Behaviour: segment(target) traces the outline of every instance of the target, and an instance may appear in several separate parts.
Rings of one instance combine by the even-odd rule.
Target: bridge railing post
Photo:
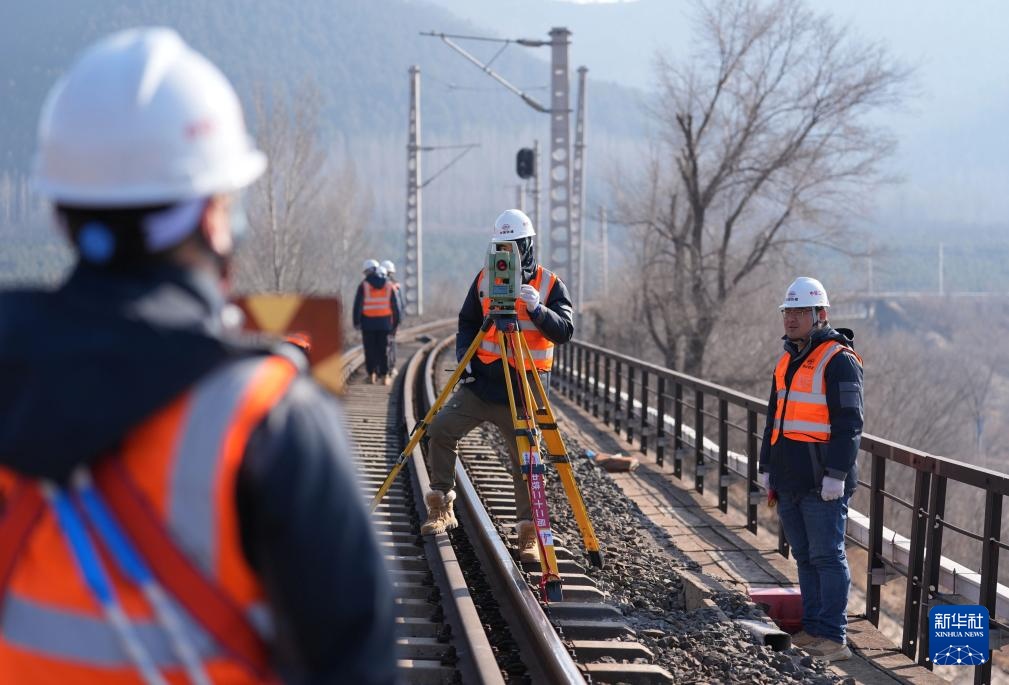
[[[635,411],[634,407],[636,367],[631,364],[627,364],[627,375],[628,379],[627,390],[627,397],[625,417],[625,437],[629,442],[633,442],[634,425]]]
[[[646,369],[642,369],[641,374],[640,410],[641,414],[640,419],[639,441],[640,449],[643,454],[647,454],[648,449],[649,425],[648,419],[649,415],[649,388],[650,376]]]
[[[666,437],[665,423],[666,413],[666,378],[661,375],[657,377],[656,402],[656,462],[661,467],[664,462]]]
[[[614,431],[619,435],[621,429],[622,407],[621,388],[622,384],[621,363],[618,359],[614,361],[614,406],[613,416],[614,422]]]
[[[719,409],[719,424],[718,441],[719,445],[718,460],[718,491],[719,509],[725,514],[728,510],[728,488],[731,478],[728,466],[728,428],[729,424],[728,411],[728,401],[720,398],[718,403]]]
[[[919,638],[918,663],[932,670],[933,666],[929,651],[929,640],[930,630],[928,614],[934,600],[938,595],[938,586],[940,574],[941,553],[943,533],[943,518],[945,513],[947,477],[937,475],[932,480],[928,507],[926,557],[923,573],[921,593],[921,613],[918,630]]]
[[[878,628],[880,611],[880,589],[885,580],[885,568],[882,555],[882,536],[883,522],[886,461],[883,456],[873,453],[871,465],[869,528],[867,558],[866,599],[865,614],[872,624]]]
[[[695,389],[694,396],[694,424],[695,480],[695,491],[699,494],[704,494],[704,474],[706,467],[704,455],[704,404],[705,396],[702,390]]]
[[[992,617],[996,616],[996,607],[998,576],[998,562],[1000,549],[1003,496],[997,492],[987,491],[986,496],[983,533],[979,604],[984,605]],[[990,643],[986,661],[982,666],[975,667],[974,680],[975,685],[991,683],[991,667],[992,653]]]
[[[593,351],[593,375],[592,406],[592,413],[594,418],[599,418],[600,390],[600,353],[597,351]]]
[[[747,528],[752,534],[757,534],[758,516],[758,504],[762,496],[757,483],[758,479],[758,464],[759,454],[757,450],[757,412],[753,410],[747,410]]]
[[[682,458],[684,450],[683,433],[683,385],[678,381],[674,381],[674,403],[673,407],[674,415],[674,474],[678,479],[682,479]]]
[[[604,360],[604,379],[605,379],[603,391],[603,420],[606,425],[610,425],[612,418],[612,412],[613,402],[610,398],[613,378],[612,380],[611,358],[608,354]]]
[[[911,530],[909,550],[908,571],[905,594],[904,618],[901,651],[909,658],[914,660],[919,646],[919,633],[920,602],[922,594],[926,528],[928,514],[927,510],[930,482],[930,474],[925,471],[916,471],[911,516]]]

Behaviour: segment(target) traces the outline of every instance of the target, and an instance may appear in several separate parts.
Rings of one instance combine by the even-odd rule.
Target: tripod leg
[[[591,564],[599,568],[603,567],[602,553],[581,494],[576,482],[568,453],[562,439],[546,392],[538,373],[532,373],[538,395],[542,400],[542,407],[537,406],[535,413],[537,422],[541,430],[549,459],[555,465],[580,531]],[[526,354],[530,354],[525,338],[520,338],[520,342]]]
[[[493,323],[491,317],[486,317],[478,334],[457,366],[449,380],[422,420],[414,426],[408,444],[399,455],[390,472],[385,479],[370,504],[370,509],[373,513],[389,489],[417,445],[423,437],[434,418],[454,389],[466,366],[470,362],[486,336],[487,331]]]
[[[515,360],[520,392],[526,412],[526,418],[519,420],[506,359],[505,374],[510,406],[512,410],[519,453],[523,461],[523,469],[526,474],[534,527],[540,549],[541,577],[540,586],[544,601],[559,601],[563,600],[562,583],[559,573],[545,492],[544,465],[540,455],[534,413],[535,404],[532,397],[532,392],[525,372],[527,361],[531,363],[531,359],[523,355],[522,338],[518,330],[512,330],[508,335]],[[505,333],[499,331],[499,345],[504,352]]]

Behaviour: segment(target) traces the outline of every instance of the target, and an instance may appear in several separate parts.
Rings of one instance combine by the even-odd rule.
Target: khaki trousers
[[[515,492],[518,520],[531,520],[531,509],[527,487],[520,470],[512,420],[508,405],[485,402],[464,385],[453,393],[436,416],[428,430],[429,444],[427,459],[430,470],[432,489],[447,492],[455,487],[455,468],[458,441],[483,422],[490,422],[500,430],[508,446],[511,470]]]

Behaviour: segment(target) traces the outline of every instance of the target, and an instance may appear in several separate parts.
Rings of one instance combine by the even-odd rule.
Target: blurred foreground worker
[[[404,298],[400,284],[395,276],[396,272],[395,264],[390,260],[383,260],[380,265],[386,271],[387,277],[393,289],[401,316],[400,323],[406,312]],[[396,352],[396,336],[398,325],[390,333],[388,337],[387,352],[387,359],[389,370],[389,376],[393,378],[398,374]]]
[[[389,338],[398,327],[401,317],[398,296],[384,268],[374,259],[364,261],[363,268],[364,278],[358,287],[353,304],[353,326],[361,331],[364,350],[366,372],[371,383],[381,382],[387,386],[391,383],[389,352]]]
[[[55,204],[55,215],[78,256],[73,272],[57,289],[0,294],[0,484],[5,504],[0,522],[0,682],[22,685],[80,683],[392,683],[395,666],[391,591],[352,468],[337,406],[295,363],[299,355],[282,356],[225,328],[222,315],[232,243],[244,223],[238,192],[262,174],[267,162],[246,133],[239,101],[224,75],[170,30],[155,28],[120,32],[91,46],[52,90],[42,112],[35,172],[36,189]]]
[[[517,506],[517,531],[519,538],[520,560],[528,562],[539,561],[539,553],[528,492],[519,467],[519,460],[495,325],[491,327],[456,391],[433,420],[428,432],[430,438],[428,460],[430,466],[432,491],[425,496],[429,516],[422,528],[422,534],[438,534],[457,526],[453,508],[457,441],[482,423],[490,422],[497,426],[507,443],[511,460]],[[567,343],[573,335],[572,305],[566,286],[557,276],[537,263],[534,240],[535,230],[529,218],[521,211],[513,209],[502,213],[495,223],[491,239],[517,241],[522,258],[522,285],[516,307],[519,328],[527,343],[545,388],[549,388],[549,373],[552,368],[555,344]],[[461,360],[477,335],[490,307],[487,279],[482,269],[470,287],[459,314],[456,347],[457,359]],[[520,386],[511,360],[512,388]]]
[[[774,371],[758,468],[763,488],[777,492],[779,520],[797,563],[803,606],[803,629],[792,641],[814,656],[831,662],[851,657],[846,641],[846,611],[851,577],[845,551],[845,532],[849,500],[857,484],[857,457],[863,425],[863,374],[861,357],[853,350],[853,331],[832,328],[827,319],[828,297],[823,285],[815,278],[799,277],[789,286],[780,308],[784,329],[784,351]]]

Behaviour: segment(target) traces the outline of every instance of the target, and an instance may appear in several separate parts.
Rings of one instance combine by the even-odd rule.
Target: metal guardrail
[[[995,618],[1009,617],[1009,588],[998,583],[999,550],[1009,548],[1002,538],[1001,522],[1003,499],[1009,492],[1009,475],[927,453],[864,433],[859,448],[870,456],[869,515],[849,510],[848,537],[868,550],[866,615],[878,628],[881,586],[886,578],[887,563],[907,575],[901,652],[928,668],[928,606],[942,602],[941,589],[955,587],[958,595],[987,607],[992,618],[992,633],[1009,627]],[[636,440],[644,453],[654,448],[657,464],[662,465],[671,451],[674,476],[683,478],[683,459],[693,457],[695,489],[700,494],[713,479],[721,512],[728,512],[728,490],[735,474],[745,479],[747,530],[757,533],[757,506],[762,497],[757,477],[761,421],[767,410],[767,401],[584,342],[574,341],[557,349],[553,376],[567,396],[630,440]],[[915,487],[910,508],[913,514],[910,534],[901,545],[897,534],[884,526],[884,498],[903,503],[886,489],[886,463],[901,464],[915,471]],[[951,480],[981,490],[985,499],[984,522],[980,535],[956,527],[944,519],[947,485]],[[964,575],[965,567],[941,555],[944,530],[948,528],[982,542],[981,567],[976,579]],[[729,452],[729,428],[745,435],[745,452]],[[975,670],[975,683],[990,682],[991,659]],[[745,426],[730,422],[730,405],[746,412]],[[788,556],[788,544],[779,530],[779,553]],[[706,436],[706,419],[714,420],[715,440]],[[717,402],[717,413],[705,410],[707,398]],[[706,480],[710,462],[715,462],[714,477]],[[692,426],[685,426],[685,413],[693,413]]]

